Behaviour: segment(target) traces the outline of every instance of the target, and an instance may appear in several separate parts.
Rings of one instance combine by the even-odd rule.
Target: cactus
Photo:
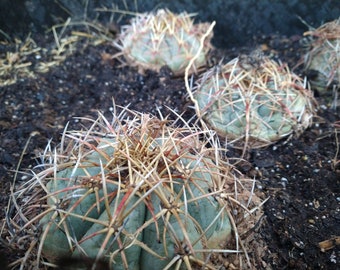
[[[334,85],[336,90],[339,89],[340,77],[340,17],[339,19],[325,24],[314,30],[305,33],[306,36],[311,36],[313,39],[306,54],[305,53],[304,60],[305,70],[308,75],[312,88],[318,91],[322,94],[326,94],[328,89],[333,89]]]
[[[168,124],[168,120],[162,120],[148,115],[131,112],[131,118],[115,117],[111,124],[104,116],[100,116],[87,131],[65,131],[60,145],[54,151],[46,149],[44,159],[49,161],[43,170],[34,174],[33,178],[18,188],[13,198],[18,211],[14,218],[21,227],[18,233],[28,240],[27,232],[33,233],[31,247],[23,262],[27,264],[27,258],[34,256],[33,263],[37,268],[58,263],[64,258],[85,259],[94,265],[105,262],[115,269],[192,269],[196,266],[212,269],[217,268],[209,259],[212,253],[224,252],[228,242],[232,237],[232,230],[230,208],[242,210],[247,208],[252,198],[247,195],[243,201],[240,193],[247,185],[247,180],[222,158],[211,134],[194,127],[179,128]],[[236,204],[230,205],[231,201],[235,202],[237,197],[240,201]],[[32,251],[35,243],[36,251]]]
[[[203,121],[236,148],[257,148],[269,145],[293,133],[299,134],[311,124],[314,111],[314,101],[311,91],[305,88],[303,81],[296,75],[290,72],[287,66],[278,63],[256,52],[252,54],[240,56],[223,65],[214,67],[202,74],[194,90],[190,90],[196,104],[196,112]]]
[[[139,14],[131,20],[131,24],[123,26],[121,33],[115,44],[120,50],[128,64],[138,67],[140,71],[148,69],[159,71],[161,67],[167,65],[175,75],[182,75],[191,59],[197,54],[199,54],[195,61],[191,72],[194,72],[201,67],[206,65],[207,55],[211,47],[210,41],[213,35],[209,33],[205,39],[204,34],[208,31],[209,23],[194,24],[191,18],[194,15],[184,12],[177,15],[167,10],[161,9],[154,13],[147,13]],[[202,40],[204,43],[202,50],[200,47]]]

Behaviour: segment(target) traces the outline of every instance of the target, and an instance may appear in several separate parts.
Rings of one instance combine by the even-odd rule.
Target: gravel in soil
[[[71,128],[81,127],[81,121],[77,117],[96,117],[98,110],[110,117],[114,102],[118,105],[124,106],[128,105],[131,109],[158,115],[160,110],[163,116],[169,115],[170,119],[175,117],[171,110],[181,114],[186,120],[194,116],[194,111],[186,93],[182,78],[174,78],[166,67],[159,73],[148,71],[140,75],[136,69],[121,65],[119,61],[110,57],[117,52],[111,44],[91,45],[79,43],[75,52],[67,57],[65,61],[53,67],[47,73],[34,73],[34,78],[18,77],[16,83],[0,87],[0,193],[1,223],[5,222],[5,214],[10,192],[10,186],[19,162],[21,172],[38,165],[37,154],[43,150],[50,139],[57,143],[65,126],[68,122]],[[320,97],[316,97],[321,105],[313,125],[300,137],[278,143],[264,149],[250,151],[246,157],[249,162],[240,166],[240,170],[258,180],[258,187],[269,199],[264,206],[264,215],[254,237],[253,244],[260,240],[266,244],[259,250],[250,250],[251,255],[257,257],[256,269],[336,269],[340,264],[339,238],[340,234],[340,164],[337,155],[340,129],[336,127],[336,122],[340,123],[340,116],[338,112],[329,109],[326,102]],[[276,36],[257,38],[256,43],[268,53],[285,61],[294,66],[301,55],[301,37],[297,36],[291,38]],[[240,53],[249,51],[254,48],[246,47],[227,50],[215,50],[212,59],[218,60],[224,57],[226,62]],[[6,247],[4,238],[0,243],[3,255],[10,259],[16,257]],[[328,250],[322,251],[318,243],[327,240],[331,240]],[[24,181],[26,175],[18,174],[18,181]],[[239,155],[238,151],[230,149],[230,155]],[[1,54],[5,53],[6,48],[2,48]],[[43,47],[50,44],[39,44]],[[38,60],[32,57],[31,62]]]

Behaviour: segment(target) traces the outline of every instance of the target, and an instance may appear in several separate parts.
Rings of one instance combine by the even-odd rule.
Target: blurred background
[[[288,36],[299,35],[308,30],[308,26],[317,27],[326,22],[340,17],[340,4],[338,0],[259,0],[216,0],[210,1],[202,0],[82,0],[0,0],[0,40],[16,37],[23,38],[29,33],[44,32],[57,23],[61,23],[70,17],[75,20],[98,20],[105,24],[111,20],[125,23],[132,15],[125,12],[142,12],[154,10],[158,8],[167,8],[174,12],[184,11],[197,13],[196,21],[216,21],[215,34],[213,42],[216,47],[228,48],[241,45],[252,45],[254,36],[278,34]]]

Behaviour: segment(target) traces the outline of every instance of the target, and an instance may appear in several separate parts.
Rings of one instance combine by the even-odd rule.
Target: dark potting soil
[[[87,117],[96,118],[98,110],[110,117],[114,99],[116,105],[127,106],[131,109],[156,115],[160,112],[171,119],[176,118],[171,109],[181,114],[187,120],[194,116],[194,112],[181,77],[174,78],[166,67],[159,73],[148,71],[140,75],[135,68],[124,66],[118,61],[109,57],[117,52],[110,43],[93,46],[79,43],[75,52],[59,65],[53,67],[46,73],[34,73],[35,78],[22,77],[17,79],[16,83],[0,87],[0,211],[1,224],[5,222],[6,209],[15,172],[20,161],[19,171],[26,171],[38,164],[37,153],[42,152],[50,138],[57,144],[65,125],[69,122],[69,128],[79,128],[80,122],[75,117]],[[246,158],[249,162],[239,167],[245,174],[258,180],[258,187],[269,200],[264,204],[264,215],[258,228],[254,240],[259,239],[266,244],[259,250],[249,250],[251,256],[256,257],[256,269],[336,269],[340,264],[339,238],[340,234],[340,158],[336,157],[340,130],[336,133],[336,122],[340,120],[339,112],[329,109],[328,102],[316,94],[320,107],[313,125],[298,138],[279,142],[273,146],[258,150],[249,151]],[[302,54],[301,36],[286,37],[280,36],[257,37],[254,42],[269,54],[286,62],[292,67],[296,65]],[[217,50],[212,53],[212,64],[218,62],[223,56],[226,62],[241,53],[250,51],[255,48],[246,47],[226,50]],[[5,231],[0,244],[0,254],[12,262],[15,257],[15,251],[7,248]],[[319,246],[319,242],[331,239],[334,243],[329,250],[322,251]],[[47,39],[36,37],[41,47],[48,47]],[[230,156],[239,156],[238,151],[230,149]],[[17,182],[23,181],[23,175],[19,173]],[[38,61],[32,57],[31,62]]]

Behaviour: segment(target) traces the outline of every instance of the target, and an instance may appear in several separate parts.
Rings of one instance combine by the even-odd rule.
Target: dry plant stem
[[[16,47],[15,51],[8,51],[0,57],[0,86],[9,85],[15,83],[18,78],[23,77],[34,77],[34,73],[32,71],[32,62],[28,61],[27,56],[39,54],[41,50],[29,35],[24,41],[16,40],[13,45]],[[5,46],[12,44],[10,43],[5,43]]]
[[[333,170],[334,169],[335,169],[337,165],[338,164],[340,163],[340,159],[338,157],[340,149],[338,135],[338,125],[340,129],[340,121],[339,124],[335,123],[334,125],[335,127],[334,131],[335,133],[335,137],[336,151],[335,155],[332,161]]]
[[[24,154],[25,154],[32,137],[36,136],[36,132],[32,132],[26,142],[22,152],[19,159],[14,175],[13,182],[10,189],[11,196],[14,196],[14,191],[16,184],[17,179],[19,171],[23,158]],[[3,235],[4,229],[7,222],[7,225],[11,234],[14,234],[14,231],[11,229],[12,227],[9,215],[9,212],[11,208],[11,201],[9,201],[7,206],[6,213],[6,223],[2,223],[4,224],[2,225],[0,235]],[[20,212],[20,207],[16,204],[16,200],[14,203],[15,203],[14,207]],[[27,222],[27,219],[22,216],[24,221]]]

